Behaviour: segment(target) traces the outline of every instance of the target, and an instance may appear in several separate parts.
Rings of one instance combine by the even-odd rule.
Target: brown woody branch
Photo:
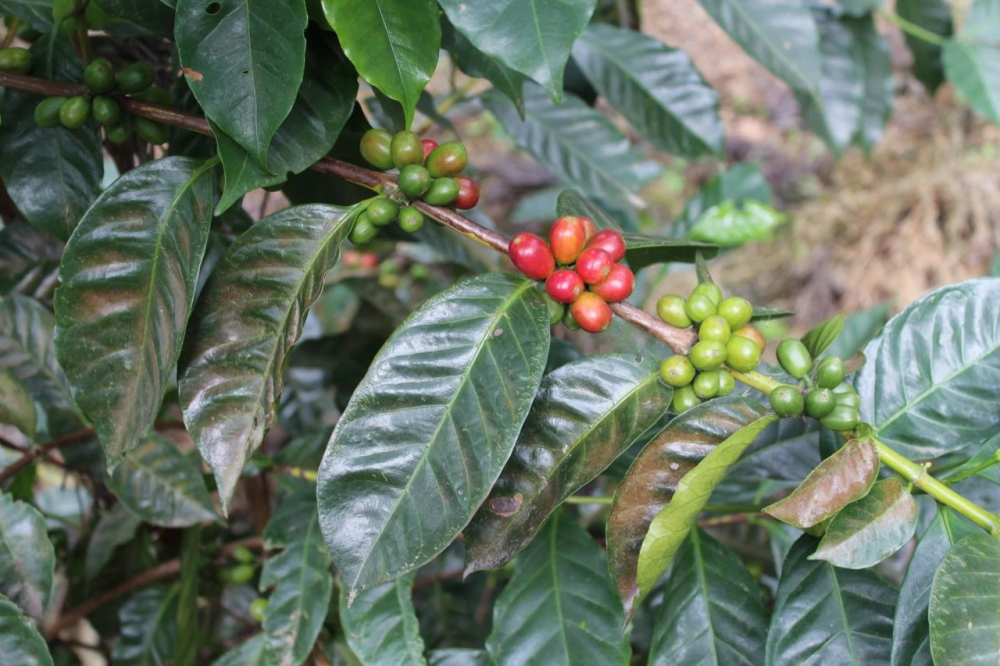
[[[668,345],[675,353],[686,354],[697,339],[693,329],[678,329],[627,303],[622,302],[611,305],[615,314],[632,324],[645,330]],[[430,205],[416,201],[415,206],[431,218],[499,252],[506,253],[509,239],[474,222],[450,209]],[[124,111],[165,124],[209,135],[212,131],[207,120],[202,117],[132,98],[120,97],[116,99]],[[319,172],[336,176],[373,189],[395,181],[393,176],[363,168],[331,157],[324,157],[310,168]],[[87,89],[82,85],[48,80],[0,71],[0,87],[7,87],[45,95],[73,96],[87,94]]]

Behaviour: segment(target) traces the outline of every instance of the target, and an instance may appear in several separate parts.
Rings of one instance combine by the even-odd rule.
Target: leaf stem
[[[878,9],[877,12],[879,16],[897,27],[906,34],[941,48],[947,41],[947,39],[918,25],[903,18],[896,14],[883,9]]]

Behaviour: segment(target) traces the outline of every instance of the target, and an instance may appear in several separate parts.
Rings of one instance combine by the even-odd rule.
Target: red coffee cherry
[[[462,175],[454,178],[459,187],[459,193],[453,204],[458,210],[468,210],[473,208],[478,204],[480,197],[480,189],[478,184],[472,177]]]
[[[549,248],[543,239],[534,234],[523,232],[514,237],[509,244],[508,252],[513,263],[520,271],[529,277],[538,280],[546,279],[555,269],[555,261]]]
[[[605,281],[592,287],[592,291],[600,296],[610,303],[622,301],[628,298],[634,289],[635,279],[634,273],[624,265],[618,264],[613,265],[609,275]]]
[[[439,144],[435,141],[430,139],[422,139],[421,142],[423,150],[424,156],[424,160],[426,163],[426,159],[433,150],[437,148]]]
[[[612,312],[608,304],[599,296],[591,292],[584,292],[576,301],[569,306],[570,313],[582,329],[591,333],[597,333],[603,331],[610,325],[612,318]]]
[[[586,230],[581,217],[565,216],[556,220],[550,229],[549,240],[551,249],[556,260],[559,264],[568,265],[574,263],[582,251],[586,242]]]
[[[580,217],[581,223],[583,224],[585,231],[585,240],[588,241],[597,233],[597,228],[594,222],[590,218],[584,217]]]
[[[568,269],[561,269],[552,273],[548,278],[546,282],[546,292],[557,302],[566,304],[575,302],[585,290],[585,285],[579,274],[572,270]]]
[[[624,240],[621,234],[615,230],[606,229],[598,232],[587,242],[586,247],[602,249],[610,255],[613,262],[618,262],[625,256],[626,248]]]
[[[602,283],[610,274],[614,261],[608,253],[602,249],[596,248],[587,248],[579,256],[576,263],[576,270],[586,283],[592,285]]]

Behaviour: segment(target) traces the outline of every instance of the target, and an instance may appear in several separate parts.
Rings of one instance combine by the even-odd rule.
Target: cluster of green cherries
[[[34,115],[37,124],[42,127],[51,128],[61,125],[71,129],[81,128],[91,117],[104,127],[108,140],[116,144],[124,143],[133,131],[151,144],[163,144],[169,139],[169,128],[152,120],[124,115],[119,104],[111,95],[115,93],[132,96],[145,101],[166,105],[170,103],[169,91],[153,87],[154,69],[152,63],[145,61],[135,62],[116,74],[110,62],[104,58],[98,58],[89,64],[84,72],[84,83],[88,90],[87,94],[68,98],[60,96],[49,97],[37,105]]]
[[[836,431],[853,431],[859,423],[860,398],[851,384],[845,381],[846,369],[842,358],[831,356],[814,359],[804,344],[798,339],[788,338],[779,343],[776,352],[779,363],[784,371],[799,382],[798,386],[783,384],[770,392],[770,403],[775,413],[782,417],[793,417],[805,414],[820,421],[822,425]]]
[[[744,298],[736,297],[724,298],[721,289],[712,282],[703,282],[696,287],[687,299],[675,294],[664,296],[657,302],[657,313],[664,322],[679,328],[685,328],[698,324],[699,340],[692,348],[688,356],[677,355],[669,357],[661,363],[660,372],[663,381],[674,388],[673,407],[675,412],[680,413],[699,404],[704,400],[727,395],[735,389],[735,378],[724,366],[743,372],[749,372],[759,365],[765,342],[763,335],[750,324],[754,312],[752,304]]]
[[[350,236],[353,243],[362,244],[371,241],[377,234],[379,228],[397,220],[401,229],[409,233],[417,232],[424,224],[423,213],[407,203],[419,200],[434,206],[453,206],[464,211],[476,206],[480,196],[479,186],[473,178],[460,175],[468,163],[467,150],[461,142],[453,141],[439,145],[433,140],[420,138],[417,134],[406,130],[393,135],[382,129],[371,129],[363,135],[360,144],[361,155],[370,164],[381,171],[398,170],[396,185],[405,201],[402,206],[393,197],[383,196],[374,199],[355,221]]]

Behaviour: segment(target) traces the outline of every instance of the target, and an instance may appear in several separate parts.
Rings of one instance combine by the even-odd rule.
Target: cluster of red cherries
[[[591,333],[601,332],[609,326],[613,315],[609,304],[627,299],[634,289],[635,276],[628,267],[620,263],[626,252],[625,240],[618,231],[609,229],[598,231],[593,221],[585,217],[565,216],[555,221],[550,230],[548,243],[537,235],[525,232],[514,237],[509,244],[508,253],[515,266],[527,276],[536,280],[545,280],[546,294],[563,308],[553,311],[553,323],[560,320],[571,329],[581,328]]]

